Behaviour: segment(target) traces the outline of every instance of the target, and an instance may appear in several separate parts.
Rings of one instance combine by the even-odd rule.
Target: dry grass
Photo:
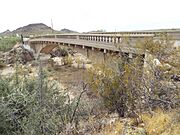
[[[180,116],[179,118],[180,112],[179,114],[178,110],[174,110],[170,112],[164,112],[161,110],[156,110],[152,118],[150,114],[142,114],[142,119],[144,123],[142,128],[143,128],[143,126],[147,133],[147,135],[180,135]],[[111,124],[107,125],[100,130],[101,131],[97,131],[92,135],[121,135],[125,125],[124,124],[124,123],[119,120],[118,120]],[[128,124],[130,124],[129,121]]]
[[[180,124],[178,119],[179,119],[177,110],[172,112],[164,112],[160,110],[157,110],[152,117],[148,114],[144,114],[143,113],[142,118],[144,122],[146,131],[147,131],[148,135],[180,135]]]
[[[98,133],[94,133],[94,135],[120,135],[122,133],[123,129],[123,123],[119,121],[117,121],[114,123],[106,126]]]

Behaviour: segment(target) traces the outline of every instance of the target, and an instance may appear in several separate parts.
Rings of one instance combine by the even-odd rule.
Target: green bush
[[[78,109],[80,98],[77,100],[70,101],[68,95],[59,88],[56,81],[48,81],[47,74],[42,71],[42,68],[40,68],[38,78],[33,79],[29,78],[25,74],[23,78],[16,75],[15,73],[15,77],[9,78],[0,78],[0,134],[3,135],[20,134],[27,135],[34,134],[38,135],[45,134],[49,135],[52,134],[58,134],[66,131],[66,124],[72,123],[76,123],[81,116],[82,112]]]
[[[0,51],[4,51],[3,52],[10,50],[16,43],[20,41],[20,39],[16,37],[7,37],[3,38],[0,38]]]

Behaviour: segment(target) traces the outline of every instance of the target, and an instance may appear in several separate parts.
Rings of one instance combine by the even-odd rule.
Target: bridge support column
[[[92,47],[92,51],[94,51],[94,47]]]
[[[104,64],[106,60],[106,53],[107,53],[106,49],[104,49],[103,54],[103,60]]]

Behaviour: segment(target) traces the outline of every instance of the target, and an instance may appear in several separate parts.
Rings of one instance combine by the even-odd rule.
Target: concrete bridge
[[[33,48],[36,54],[43,53],[50,53],[54,48],[58,46],[63,47],[70,48],[76,51],[81,53],[86,56],[91,60],[98,59],[101,61],[105,61],[108,56],[111,55],[115,55],[119,54],[124,56],[125,55],[131,58],[135,57],[137,55],[144,55],[144,52],[143,52],[135,47],[135,41],[138,40],[144,40],[145,37],[149,38],[153,38],[154,34],[145,34],[147,33],[141,34],[120,34],[116,33],[110,34],[112,33],[102,34],[80,34],[74,33],[76,34],[63,34],[47,35],[43,35],[32,38],[28,41],[32,49]],[[128,38],[127,42],[123,41],[127,39]]]
[[[86,56],[91,60],[98,59],[101,61],[105,61],[111,55],[117,55],[125,56],[131,59],[132,58],[137,56],[141,56],[145,57],[145,53],[141,50],[136,48],[136,41],[141,41],[145,39],[146,38],[153,38],[157,39],[159,35],[164,33],[164,31],[142,31],[140,32],[113,32],[91,33],[82,33],[60,34],[56,34],[42,35],[31,38],[29,41],[30,46],[34,49],[35,53],[38,55],[41,53],[50,53],[54,48],[58,46],[63,47],[70,48],[79,52]],[[180,32],[176,32],[169,31],[165,34],[172,35],[176,40],[180,40]]]

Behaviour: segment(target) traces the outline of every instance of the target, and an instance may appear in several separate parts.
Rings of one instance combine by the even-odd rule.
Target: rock
[[[62,57],[56,57],[52,58],[52,59],[54,63],[54,66],[60,66],[64,65],[64,61]]]
[[[75,68],[79,68],[78,65],[78,63],[74,63],[70,65]]]
[[[71,66],[75,68],[85,69],[89,69],[92,68],[92,63],[91,65],[92,62],[86,58],[86,57],[79,53],[75,53],[72,57],[71,60],[72,58],[72,62]]]
[[[3,69],[0,74],[2,76],[11,76],[15,73],[15,69],[13,67],[10,67]]]
[[[29,61],[35,60],[34,59],[33,51],[32,53],[31,51],[26,49],[22,46],[18,46],[17,44],[17,46],[10,50],[10,51],[3,54],[4,56],[3,58],[5,63],[8,64],[13,64],[17,61],[16,60],[22,64],[25,64]]]
[[[89,69],[93,67],[91,64],[87,64],[81,63],[83,64],[74,63],[70,65],[73,66],[71,67],[82,69]]]
[[[157,59],[153,59],[153,62],[154,66],[158,66],[162,65],[160,61]]]
[[[68,56],[68,51],[62,48],[59,48],[50,52],[51,58],[56,57],[63,57]]]
[[[89,64],[93,63],[91,61],[81,54],[79,53],[75,53],[74,55],[74,59],[76,63],[80,63]]]

